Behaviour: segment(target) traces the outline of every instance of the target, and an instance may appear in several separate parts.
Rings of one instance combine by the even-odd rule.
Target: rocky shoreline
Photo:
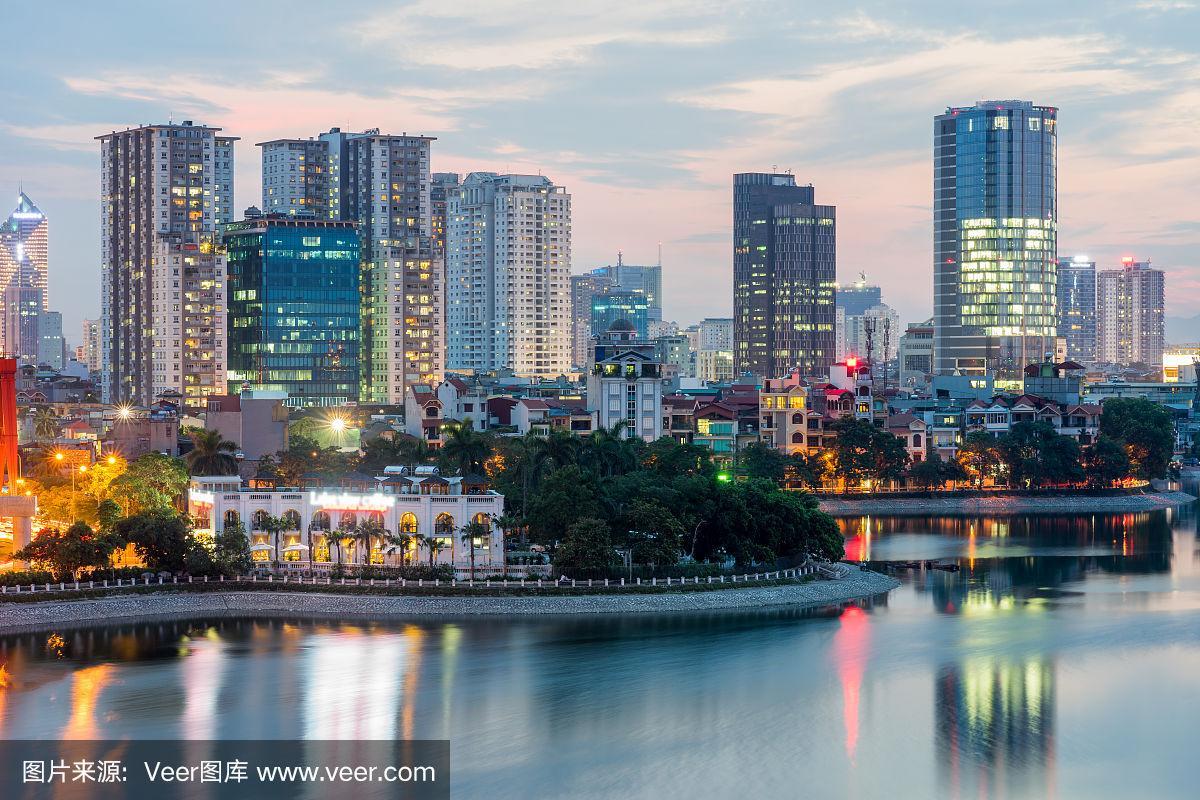
[[[519,616],[670,613],[787,606],[795,608],[817,607],[871,597],[891,591],[900,584],[895,578],[852,566],[846,577],[836,580],[695,592],[544,596],[397,596],[243,591],[195,593],[180,591],[116,595],[102,598],[22,603],[0,603],[0,633],[46,630],[61,626],[99,625],[144,620],[218,616],[362,618],[389,620],[417,617]]]
[[[1188,504],[1197,498],[1180,491],[1129,495],[1101,496],[1084,495],[915,498],[864,497],[860,499],[820,499],[820,509],[836,517],[854,516],[872,514],[889,516],[920,515],[988,515],[1131,512],[1156,510]]]

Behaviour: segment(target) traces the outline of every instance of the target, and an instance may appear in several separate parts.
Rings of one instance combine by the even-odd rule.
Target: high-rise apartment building
[[[1096,263],[1085,256],[1077,255],[1071,258],[1059,259],[1057,270],[1057,330],[1059,337],[1065,340],[1067,358],[1084,365],[1096,363],[1097,329],[1096,315],[1097,309],[1097,296]]]
[[[697,350],[733,351],[734,332],[733,318],[705,318],[698,325],[698,335]]]
[[[587,274],[611,279],[617,289],[627,292],[640,292],[647,298],[648,310],[648,320],[652,322],[662,321],[662,263],[654,265],[633,265],[624,263],[623,253],[618,252],[617,264],[607,265],[592,270]]]
[[[403,404],[406,386],[417,383],[434,384],[441,380],[444,366],[443,249],[436,231],[430,169],[431,137],[381,134],[378,128],[360,132],[347,132],[335,127],[313,139],[288,139],[263,142],[263,211],[293,214],[292,209],[313,208],[315,218],[358,223],[362,258],[360,361],[360,398],[363,402]]]
[[[949,108],[934,120],[934,281],[935,371],[945,374],[995,374],[998,381],[1019,382],[1024,366],[1056,351],[1055,302],[1057,255],[1057,108],[1015,101],[981,101],[970,107]]]
[[[460,185],[460,175],[456,173],[433,173],[431,181],[431,198],[432,232],[435,248],[444,255],[446,248],[448,199],[456,192]]]
[[[92,320],[86,319],[81,322],[80,360],[92,373],[100,373],[102,361],[101,338],[101,320]]]
[[[571,195],[543,176],[472,172],[448,199],[447,262],[447,295],[448,364],[451,369],[482,371],[509,368],[518,376],[551,377],[567,373],[571,368],[572,332],[570,271],[571,255]]]
[[[337,218],[330,208],[331,199],[328,150],[326,141],[311,139],[279,139],[260,143],[262,164],[262,211],[267,214],[315,217],[319,219]]]
[[[1142,364],[1154,369],[1162,369],[1164,342],[1165,273],[1161,270],[1152,268],[1149,261],[1137,261],[1127,256],[1119,268],[1099,271],[1097,285],[1097,358],[1099,362],[1127,365]]]
[[[805,375],[823,375],[835,359],[835,322],[836,207],[816,204],[813,186],[797,186],[792,174],[746,173],[734,175],[734,347],[736,371],[766,377],[785,374],[797,368]]]
[[[590,273],[570,276],[572,320],[572,365],[576,367],[586,367],[593,355],[592,344],[592,301],[595,296],[616,286],[615,282],[612,278]]]
[[[5,296],[5,312],[0,320],[0,352],[21,356],[25,351],[37,352],[33,334],[24,344],[16,338],[20,319],[48,309],[48,219],[24,192],[20,192],[14,209],[0,228],[0,293]],[[12,302],[20,306],[14,309],[7,296],[11,288],[13,295]],[[36,331],[36,318],[28,324]]]
[[[359,399],[360,271],[360,242],[354,223],[325,220],[309,220],[283,215],[271,215],[225,225],[224,237],[228,258],[229,331],[229,381],[234,394],[237,385],[248,385],[256,390],[286,391],[289,406],[334,406]]]
[[[591,334],[594,339],[608,330],[613,323],[623,318],[633,324],[639,340],[650,341],[648,328],[649,310],[649,300],[641,291],[627,291],[614,288],[595,294],[592,299],[591,314]]]
[[[219,128],[185,123],[150,125],[100,136],[102,164],[102,389],[104,402],[130,402],[146,406],[162,395],[179,396],[188,409],[203,409],[205,395],[225,393],[226,328],[225,257],[220,248],[218,225],[233,219],[233,137],[221,136]]]

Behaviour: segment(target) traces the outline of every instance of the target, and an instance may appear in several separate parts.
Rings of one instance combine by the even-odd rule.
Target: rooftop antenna
[[[662,263],[662,243],[661,240],[658,244],[658,260],[657,264],[661,269]]]
[[[617,265],[618,267],[623,266],[623,253],[619,248],[618,253],[618,258]]]

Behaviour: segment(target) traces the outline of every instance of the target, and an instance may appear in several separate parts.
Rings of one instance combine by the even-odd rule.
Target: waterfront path
[[[817,607],[870,597],[890,591],[900,585],[895,578],[850,566],[844,578],[703,591],[525,596],[429,596],[330,594],[315,592],[260,591],[196,592],[164,590],[146,593],[27,603],[0,603],[0,632],[42,630],[64,625],[109,624],[149,619],[226,616],[366,618],[388,620],[427,616],[533,616],[581,614],[626,614],[750,609],[776,606]]]
[[[1186,504],[1196,500],[1194,496],[1181,492],[1154,493],[1106,496],[1090,495],[936,497],[902,498],[864,495],[861,499],[820,499],[820,509],[836,517],[857,516],[867,514],[891,516],[978,514],[987,515],[1078,513],[1119,513],[1157,510]]]

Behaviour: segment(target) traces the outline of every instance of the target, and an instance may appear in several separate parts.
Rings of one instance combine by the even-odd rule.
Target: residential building
[[[662,402],[662,365],[655,358],[653,345],[638,339],[636,329],[627,319],[619,319],[598,339],[587,383],[587,410],[596,414],[596,427],[610,429],[618,423],[624,423],[623,436],[627,438],[641,438],[650,443],[663,435]]]
[[[672,336],[680,333],[678,323],[674,321],[648,320],[647,326],[648,338],[654,340],[664,336]]]
[[[101,359],[102,355],[101,344],[101,321],[84,319],[81,325],[81,360],[90,372],[99,374],[101,370]]]
[[[250,389],[242,391],[240,395],[213,395],[206,398],[204,421],[206,429],[218,431],[222,437],[237,444],[239,453],[245,461],[256,462],[263,458],[288,449],[288,410],[286,404],[288,397],[284,391],[278,390]]]
[[[284,392],[288,406],[336,406],[359,400],[360,272],[360,240],[354,223],[280,215],[270,215],[226,225],[223,238],[227,253],[228,291],[228,374],[230,386]]]
[[[624,262],[622,253],[618,252],[617,263],[596,268],[586,274],[610,280],[615,288],[625,292],[639,292],[647,298],[647,319],[652,322],[662,321],[662,264],[649,265],[631,265]]]
[[[839,284],[836,289],[836,306],[844,311],[847,317],[861,316],[867,309],[882,304],[882,294],[881,287],[868,284],[865,273],[859,273],[859,280],[846,285]]]
[[[762,377],[784,374],[797,367],[806,375],[823,374],[835,358],[835,318],[836,207],[816,204],[813,186],[797,186],[791,174],[747,173],[734,175],[734,347],[736,371]]]
[[[949,108],[934,120],[934,281],[935,371],[940,373],[993,374],[1000,383],[1018,383],[1024,365],[1055,351],[1056,324],[1055,309],[1057,254],[1057,108],[1019,101],[981,101],[970,107]]]
[[[645,341],[649,340],[648,329],[648,314],[649,308],[648,299],[642,292],[608,289],[593,296],[591,314],[591,336],[597,337],[609,330],[614,322],[623,319],[632,323],[640,340]]]
[[[887,431],[901,440],[911,462],[916,463],[924,460],[926,455],[926,438],[927,424],[923,419],[911,414],[904,413],[888,416],[884,427]]]
[[[1057,331],[1059,336],[1065,340],[1067,359],[1086,365],[1094,364],[1097,359],[1097,278],[1096,263],[1083,255],[1077,255],[1071,258],[1063,258],[1058,261],[1057,272]]]
[[[588,273],[581,275],[570,276],[572,319],[572,365],[576,367],[586,367],[593,353],[592,328],[592,301],[595,296],[616,286],[615,280],[609,277]]]
[[[1127,256],[1119,268],[1099,271],[1097,289],[1097,361],[1124,365],[1143,364],[1158,370],[1163,362],[1164,334],[1165,275],[1163,271],[1152,268],[1149,261],[1137,261]]]
[[[55,371],[62,371],[67,364],[66,341],[63,334],[61,313],[56,311],[42,311],[37,318],[37,340],[36,363],[40,365],[44,365]]]
[[[900,338],[898,354],[899,384],[903,387],[910,387],[925,384],[933,371],[933,353],[934,327],[932,318],[922,323],[910,323]]]
[[[102,384],[105,402],[150,405],[156,397],[179,394],[187,410],[201,409],[206,395],[225,392],[226,364],[225,257],[219,246],[218,225],[232,221],[234,137],[220,135],[220,128],[184,123],[150,125],[100,136],[102,164]]]
[[[432,233],[435,249],[445,255],[447,246],[448,214],[448,202],[460,186],[460,175],[456,173],[432,173],[430,197],[432,220]]]
[[[403,563],[427,563],[426,555],[418,552],[415,537],[406,553],[388,543],[383,536],[366,543],[344,543],[347,552],[339,553],[332,531],[365,518],[374,517],[384,530],[438,540],[440,545],[432,557],[436,565],[452,565],[464,579],[473,565],[477,575],[501,573],[505,566],[504,534],[495,526],[504,509],[504,497],[488,488],[486,479],[476,476],[442,477],[435,468],[421,468],[411,476],[403,467],[388,467],[384,475],[367,478],[355,486],[323,486],[304,489],[245,487],[237,476],[193,477],[188,493],[188,517],[196,522],[196,534],[207,538],[221,533],[227,525],[241,524],[250,539],[251,557],[257,561],[303,562],[327,570],[340,561],[399,566]],[[283,520],[289,525],[277,540],[260,523],[269,517]],[[482,524],[486,532],[466,544],[462,540],[462,530],[470,521]]]
[[[698,324],[698,340],[695,350],[734,351],[734,318],[705,318]]]
[[[693,377],[695,370],[695,355],[691,350],[688,336],[677,334],[668,336],[662,336],[653,340],[655,344],[655,356],[664,367],[664,377]]]
[[[865,309],[861,314],[845,317],[845,343],[839,359],[856,355],[879,367],[896,358],[899,350],[900,329],[899,314],[887,304],[878,304]]]
[[[694,354],[695,366],[695,377],[704,383],[720,383],[732,381],[734,377],[732,350],[700,350]]]
[[[405,425],[405,433],[415,438],[423,440],[429,448],[438,448],[443,443],[442,430],[447,420],[443,414],[443,404],[438,395],[432,387],[422,384],[410,384],[406,390],[404,419]]]
[[[308,217],[324,220],[338,219],[337,210],[330,207],[331,195],[328,151],[326,141],[310,138],[306,139],[279,139],[256,144],[261,148],[262,174],[262,211],[267,214]]]
[[[489,416],[487,407],[488,391],[478,383],[470,384],[460,378],[451,377],[441,383],[435,391],[445,419],[461,422],[470,420],[472,428],[478,431],[488,430],[489,424]]]
[[[179,455],[178,438],[180,423],[177,407],[170,403],[160,402],[148,408],[125,407],[112,420],[104,420],[107,428],[99,444],[102,454],[118,454],[129,461],[151,452],[174,456]]]
[[[571,260],[571,195],[544,176],[472,172],[448,199],[447,264],[447,297],[448,363],[451,369],[475,371],[510,369],[517,376],[552,377],[570,372],[572,350],[570,266]]]
[[[809,448],[808,436],[811,411],[808,399],[808,388],[802,380],[800,372],[796,370],[783,378],[766,378],[759,394],[760,423],[759,432],[761,441],[776,449],[788,454],[807,453]]]

